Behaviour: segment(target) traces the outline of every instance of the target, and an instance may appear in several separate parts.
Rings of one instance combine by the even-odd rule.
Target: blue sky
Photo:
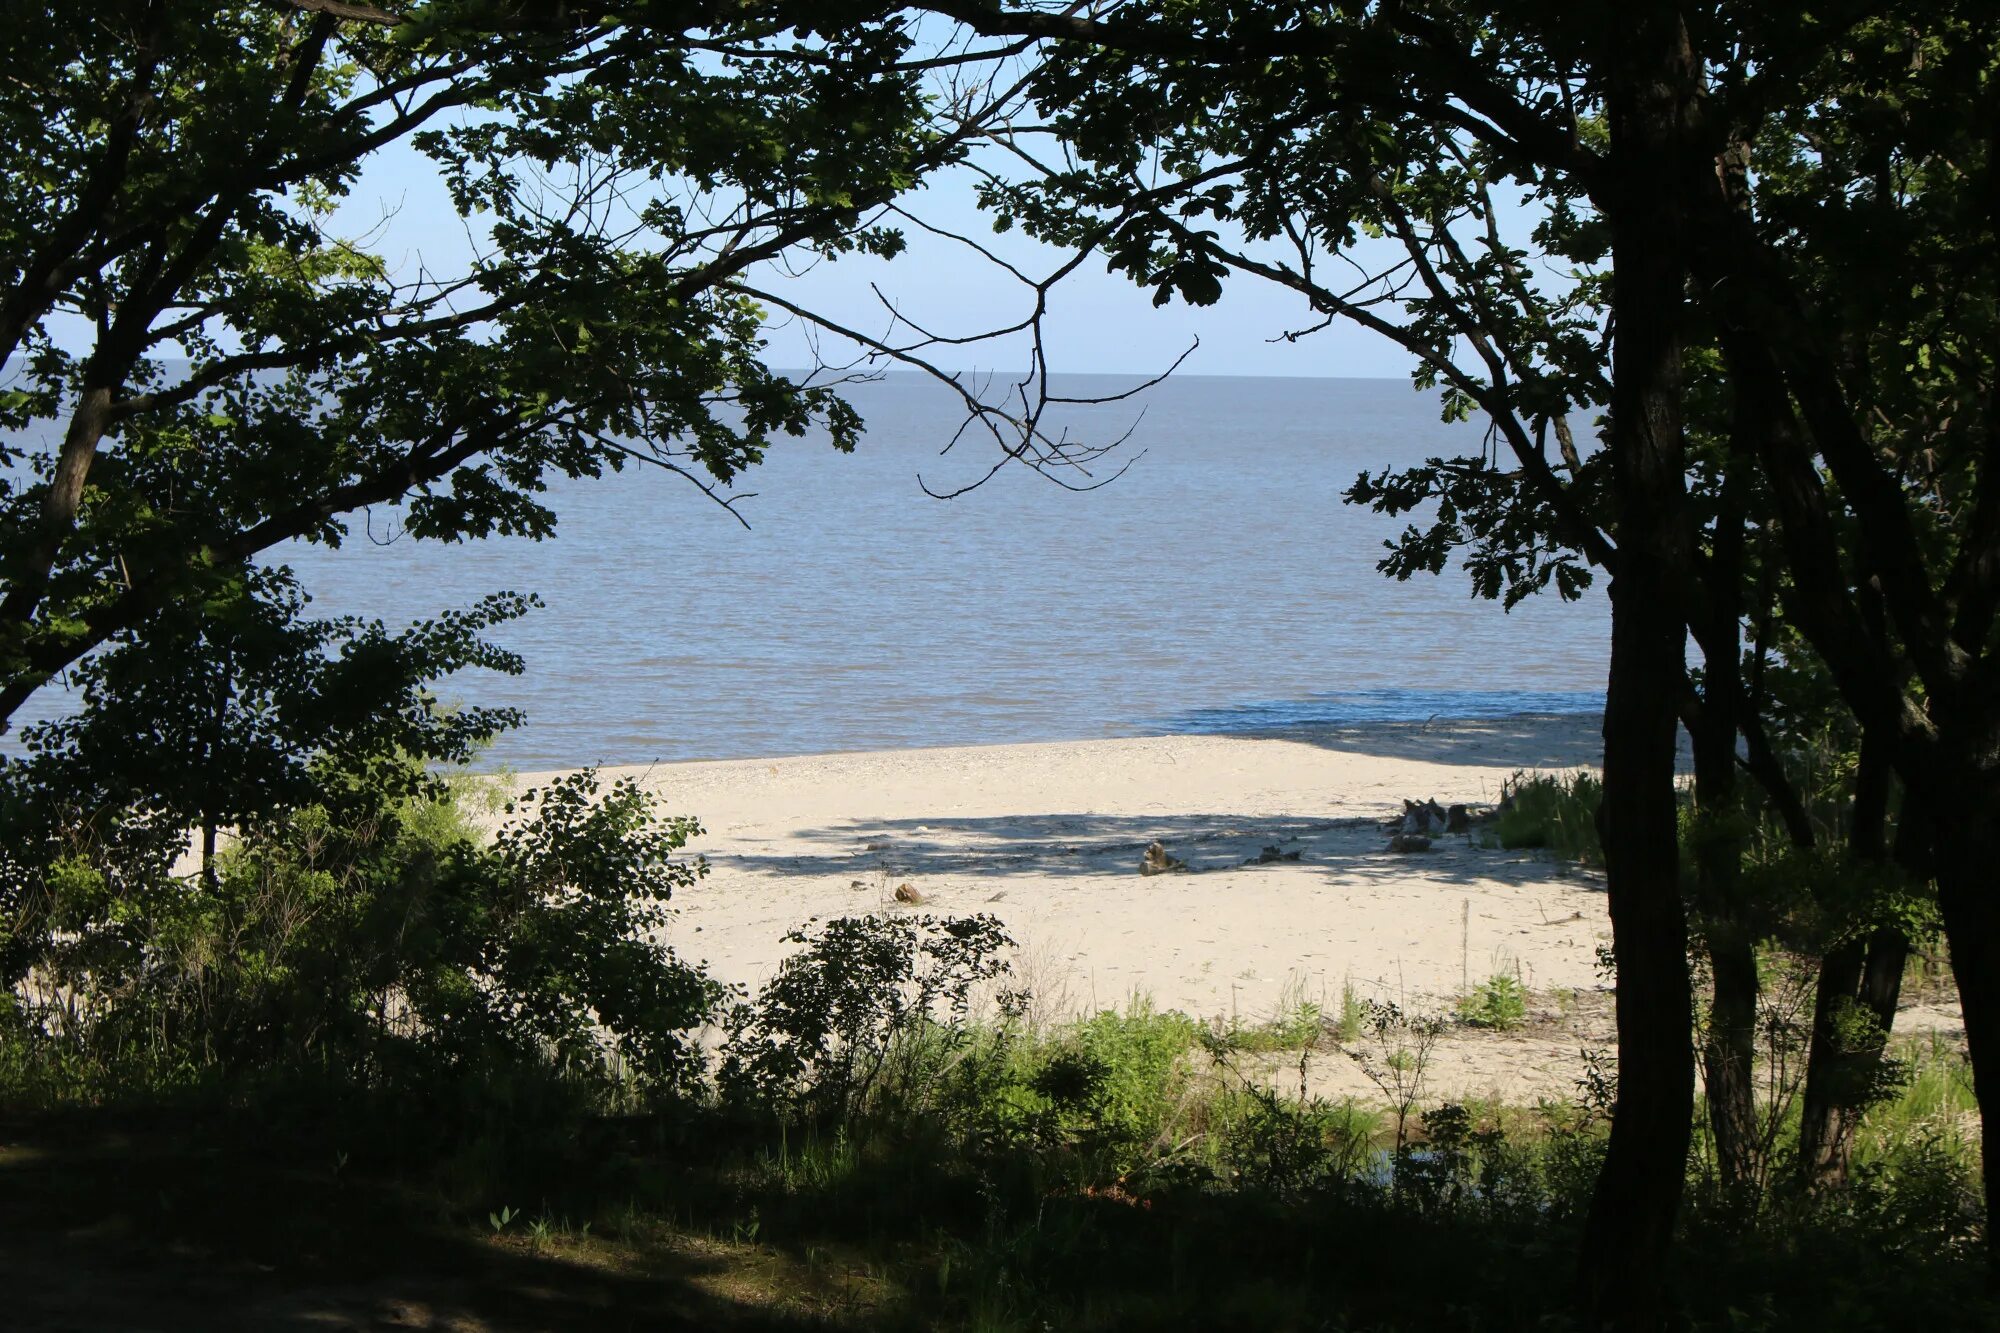
[[[1076,372],[1155,374],[1200,339],[1182,370],[1191,374],[1369,377],[1407,375],[1412,358],[1386,341],[1343,323],[1291,344],[1278,339],[1283,332],[1316,322],[1301,298],[1271,283],[1249,278],[1232,278],[1216,306],[1194,309],[1177,301],[1156,309],[1150,293],[1093,259],[1073,273],[1052,293],[1047,335],[1052,367]],[[1024,291],[960,246],[907,228],[911,249],[891,262],[862,260],[823,265],[792,282],[827,310],[881,325],[887,316],[868,284],[873,281],[928,328],[981,328],[1012,323],[1027,312]],[[906,203],[920,217],[1002,248],[1007,260],[1030,274],[1050,270],[1063,257],[1017,234],[992,236],[990,220],[977,209],[968,180],[957,178],[939,182]],[[773,334],[774,345],[798,336],[785,329]]]
[[[1313,321],[1299,298],[1269,283],[1240,277],[1226,284],[1222,301],[1209,308],[1153,307],[1151,294],[1094,260],[1073,273],[1053,292],[1045,332],[1051,368],[1059,372],[1153,375],[1165,370],[1199,338],[1199,346],[1181,368],[1185,374],[1395,378],[1409,374],[1411,357],[1374,335],[1341,323],[1292,344],[1279,335]],[[758,281],[838,322],[880,334],[890,321],[872,283],[927,329],[963,333],[1014,323],[1028,310],[1020,286],[962,247],[905,226],[910,249],[890,262],[860,256],[761,274]],[[338,228],[351,236],[381,228],[371,245],[407,275],[420,258],[435,271],[456,269],[469,252],[469,242],[427,159],[404,146],[374,157],[338,216]],[[932,225],[982,238],[1025,272],[1046,272],[1061,258],[1017,233],[996,237],[976,205],[969,173],[938,178],[904,202]],[[1025,342],[939,353],[947,368],[1016,370],[1026,362]],[[773,320],[769,363],[790,368],[810,363],[811,345],[804,332],[789,320]]]

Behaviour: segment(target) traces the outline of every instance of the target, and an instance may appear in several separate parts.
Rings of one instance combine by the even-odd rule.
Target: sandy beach
[[[659,796],[664,811],[696,815],[706,831],[689,849],[708,858],[710,875],[677,897],[673,944],[722,979],[755,991],[789,951],[783,935],[816,920],[871,913],[994,914],[1017,942],[1014,979],[1033,993],[1037,1018],[1054,1022],[1142,1002],[1227,1027],[1265,1024],[1308,1002],[1337,1014],[1345,990],[1417,1013],[1451,1016],[1469,990],[1499,973],[1515,976],[1528,991],[1528,1022],[1504,1033],[1453,1022],[1428,1057],[1423,1100],[1493,1098],[1516,1104],[1574,1096],[1588,1053],[1615,1067],[1612,990],[1597,961],[1611,934],[1601,872],[1559,864],[1543,852],[1503,850],[1478,835],[1440,837],[1426,853],[1395,854],[1382,825],[1410,800],[1491,804],[1513,774],[1596,768],[1602,759],[1597,717],[1543,715],[1302,729],[1251,735],[1152,737],[693,762],[601,770],[605,780],[628,776]],[[1261,1075],[1325,1096],[1379,1097],[1358,1061],[1328,1042],[1301,1066],[1296,1052],[1266,1058]],[[1906,998],[1897,1032],[1958,1031],[1963,1024],[1954,1002]],[[1144,849],[1157,839],[1187,872],[1142,876]]]
[[[1534,853],[1482,847],[1478,838],[1442,837],[1429,853],[1393,854],[1379,825],[1408,799],[1490,804],[1514,772],[1595,766],[1601,749],[1595,717],[1550,716],[1327,729],[1255,736],[1177,736],[685,763],[604,771],[637,779],[671,811],[696,815],[707,831],[694,847],[710,861],[710,876],[676,899],[675,946],[726,980],[755,988],[785,955],[784,933],[812,920],[877,911],[996,915],[1020,944],[1014,967],[1050,1019],[1145,1002],[1224,1023],[1258,1023],[1303,1000],[1337,1011],[1344,987],[1416,1010],[1448,1012],[1469,987],[1501,972],[1517,975],[1533,996],[1534,1018],[1520,1033],[1453,1032],[1435,1052],[1430,1085],[1438,1095],[1526,1098],[1571,1092],[1582,1043],[1610,1046],[1609,994],[1596,970],[1596,950],[1610,935],[1600,881]],[[1316,1092],[1366,1092],[1360,1068],[1335,1053],[1307,1071]],[[1142,877],[1142,851],[1155,839],[1188,863],[1188,873]],[[1298,858],[1250,865],[1268,846]],[[914,907],[895,898],[905,884],[923,901]]]

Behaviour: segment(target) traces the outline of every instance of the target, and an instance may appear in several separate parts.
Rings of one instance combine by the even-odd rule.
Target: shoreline
[[[1097,735],[990,741],[945,741],[932,744],[729,754],[706,754],[638,761],[601,761],[564,765],[472,767],[474,775],[531,781],[593,767],[603,774],[634,775],[652,770],[694,766],[855,759],[885,759],[903,755],[995,751],[1182,740],[1290,740],[1365,752],[1372,738],[1396,737],[1437,746],[1439,755],[1487,752],[1496,760],[1516,752],[1532,760],[1537,746],[1547,750],[1546,761],[1517,764],[1532,770],[1600,766],[1602,712],[1521,712],[1490,715],[1304,723],[1210,729],[1137,728]]]

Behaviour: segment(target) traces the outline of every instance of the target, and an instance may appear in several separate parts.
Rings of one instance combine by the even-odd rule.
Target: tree
[[[1737,733],[1778,801],[1785,785],[1741,687],[1742,527],[1756,504],[1775,512],[1794,613],[1869,736],[1891,743],[1910,789],[1950,807],[1964,888],[1942,891],[1955,959],[1989,977],[1992,928],[1972,867],[1991,863],[1993,718],[1990,653],[2000,507],[1987,466],[1992,380],[1979,353],[1944,333],[1943,256],[1968,257],[1949,237],[1989,235],[1984,145],[1955,112],[1991,102],[1990,46],[1953,6],[1778,13],[1727,6],[1651,5],[1598,14],[1538,5],[1210,6],[1135,1],[1083,7],[932,5],[989,34],[1033,34],[1054,48],[1036,97],[1064,150],[993,186],[995,206],[1058,243],[1097,250],[1166,299],[1213,300],[1229,272],[1277,280],[1308,298],[1317,313],[1374,328],[1412,351],[1455,415],[1478,407],[1492,420],[1489,454],[1361,480],[1353,497],[1398,511],[1435,501],[1438,519],[1397,545],[1391,572],[1438,568],[1458,550],[1484,592],[1579,586],[1585,559],[1612,572],[1614,652],[1606,735],[1606,835],[1620,971],[1621,1101],[1583,1273],[1596,1315],[1637,1324],[1650,1319],[1686,1141],[1688,992],[1671,823],[1673,711],[1688,717],[1696,737],[1706,902],[1722,1017],[1707,1052],[1719,1134],[1741,1148],[1756,967],[1727,875]],[[1680,455],[1692,384],[1733,415],[1704,506],[1714,537],[1697,560]],[[1921,353],[1922,371],[1890,397],[1950,455],[1935,471],[1893,412],[1844,348],[1871,344]],[[1894,212],[1892,249],[1928,275],[1886,328],[1854,296],[1885,300],[1879,282],[1823,287],[1826,274],[1903,273],[1872,248],[1870,208]],[[1535,280],[1527,251],[1503,239],[1493,193],[1517,186],[1533,214],[1535,250],[1579,265],[1566,283]],[[1567,414],[1609,404],[1601,452],[1576,450]],[[1965,995],[1976,1062],[1993,1049],[1978,982]],[[1698,690],[1679,678],[1683,630],[1692,628],[1706,660]],[[1913,204],[1910,184],[1950,172],[1937,200]],[[1372,232],[1401,247],[1379,263],[1356,243]],[[1895,613],[1866,624],[1869,587],[1879,586]],[[1768,188],[1791,215],[1775,221],[1751,205]],[[1921,112],[1898,105],[1916,85]]]
[[[289,571],[262,564],[287,540],[339,545],[355,512],[395,506],[405,536],[446,542],[552,531],[548,484],[643,464],[684,478],[727,507],[721,485],[815,422],[851,450],[862,424],[838,394],[844,367],[786,376],[763,363],[761,264],[901,249],[890,201],[961,156],[1012,85],[951,75],[1006,53],[920,49],[910,19],[887,5],[646,1],[607,13],[530,0],[251,0],[218,8],[117,0],[27,12],[0,39],[0,154],[0,729],[58,676],[82,685],[82,713],[27,733],[28,757],[0,765],[0,956],[11,988],[52,984],[77,1033],[110,1031],[109,1046],[247,1067],[338,1050],[363,1078],[383,1051],[413,1047],[473,1066],[489,1052],[591,1065],[608,1030],[640,1078],[671,1086],[697,1068],[688,1040],[720,992],[657,943],[665,899],[696,870],[669,858],[694,825],[657,819],[638,791],[565,781],[488,849],[449,823],[432,766],[462,761],[512,716],[439,710],[427,682],[461,667],[520,668],[476,633],[529,605],[511,594],[395,634],[374,623],[312,621]],[[473,253],[460,267],[399,263],[375,236],[344,236],[341,206],[370,164],[392,152],[427,163],[444,186]],[[968,410],[1032,466],[1075,460],[1077,445],[1040,450],[1036,431],[961,390]],[[176,873],[190,827],[199,832],[200,874]]]
[[[469,666],[518,674],[521,660],[481,640],[482,631],[524,613],[530,600],[507,594],[392,634],[378,622],[306,619],[304,597],[284,572],[250,570],[225,602],[169,606],[74,670],[84,701],[76,715],[24,730],[28,755],[0,771],[0,968],[11,1017],[23,995],[29,1032],[77,1050],[197,1046],[206,1060],[270,1059],[341,1039],[333,1030],[361,1018],[354,989],[423,912],[425,855],[381,858],[375,841],[396,842],[412,805],[450,799],[432,766],[460,764],[519,716],[507,710],[440,710],[431,683]],[[408,888],[403,928],[369,899],[396,895],[369,875]],[[176,875],[192,828],[198,834],[198,874]],[[350,1006],[351,1013],[305,1020],[315,1005]]]
[[[1551,582],[1573,593],[1589,580],[1575,552],[1613,569],[1613,672],[1606,718],[1605,840],[1619,970],[1620,1088],[1612,1144],[1593,1212],[1585,1271],[1588,1303],[1605,1315],[1636,1318],[1657,1307],[1659,1274],[1680,1191],[1694,1076],[1672,773],[1690,556],[1682,510],[1680,232],[1661,161],[1685,155],[1695,67],[1673,17],[1581,35],[1551,56],[1532,32],[1492,32],[1400,7],[1347,17],[1280,4],[1229,18],[1194,6],[1128,6],[1101,22],[1038,14],[963,15],[984,32],[1034,32],[1079,43],[1054,57],[1036,94],[1073,159],[1067,164],[1029,163],[1039,180],[994,189],[993,201],[1060,243],[1107,250],[1111,262],[1170,298],[1213,301],[1228,269],[1271,278],[1302,292],[1325,319],[1349,318],[1396,340],[1421,358],[1423,383],[1445,383],[1448,415],[1484,408],[1517,473],[1489,458],[1436,467],[1427,486],[1487,535],[1472,557],[1475,581],[1515,599]],[[1615,250],[1623,282],[1608,295],[1618,331],[1608,375],[1596,309],[1607,293],[1589,276],[1553,292],[1527,280],[1521,253],[1502,239],[1490,189],[1509,178],[1537,188],[1537,151],[1560,158],[1543,199],[1543,243],[1591,262]],[[1337,258],[1366,230],[1394,240],[1399,253],[1337,289],[1325,275],[1322,250]],[[1612,409],[1603,450],[1587,461],[1572,442],[1568,414],[1596,403]],[[1590,53],[1609,74],[1573,87],[1558,60]],[[1608,125],[1588,140],[1577,118],[1580,97],[1604,111]],[[1441,565],[1448,545],[1413,543],[1409,559]],[[1233,247],[1207,219],[1241,237]]]
[[[734,10],[660,0],[601,17],[558,4],[429,0],[383,5],[277,0],[198,8],[150,0],[43,7],[15,17],[0,53],[0,120],[7,132],[0,208],[0,562],[0,727],[42,685],[104,643],[173,605],[229,598],[259,555],[292,538],[337,545],[356,509],[397,504],[412,538],[455,541],[497,533],[547,534],[554,518],[540,497],[549,479],[649,464],[710,489],[758,461],[774,439],[822,421],[837,448],[852,448],[860,425],[829,383],[775,374],[758,359],[763,308],[739,284],[759,264],[783,254],[895,253],[902,238],[873,211],[958,154],[987,109],[975,89],[941,107],[925,78],[950,60],[912,58],[909,23],[879,6],[777,3]],[[337,231],[336,210],[369,162],[393,147],[428,159],[447,185],[476,253],[460,270],[404,265]]]
[[[1764,100],[1754,199],[1717,185],[1708,191],[1692,271],[1714,307],[1725,363],[1759,421],[1759,459],[1781,516],[1794,622],[1828,667],[1870,744],[1886,754],[1907,791],[1898,858],[1934,872],[1982,1107],[1990,1107],[2000,1073],[2000,991],[1992,982],[2000,919],[1991,882],[2000,812],[2000,648],[1994,626],[2000,599],[2000,397],[1994,369],[1995,226],[1991,135],[1995,41],[1980,12],[1947,3],[1799,20],[1750,87]],[[1845,959],[1847,997],[1892,1006],[1901,945],[1890,930]],[[1795,80],[1807,96],[1771,99],[1766,84]],[[1986,1152],[2000,1146],[1987,1126]]]

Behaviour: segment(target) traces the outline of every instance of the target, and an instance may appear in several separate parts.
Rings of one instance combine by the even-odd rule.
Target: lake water
[[[528,658],[525,677],[462,677],[445,685],[445,696],[526,709],[529,724],[499,742],[492,760],[521,768],[1192,731],[1258,730],[1292,723],[1592,711],[1601,706],[1609,619],[1601,588],[1574,605],[1543,596],[1509,614],[1471,596],[1463,573],[1396,584],[1374,568],[1396,523],[1343,504],[1339,494],[1363,470],[1479,449],[1481,425],[1441,425],[1433,402],[1401,381],[1175,377],[1134,402],[1073,410],[1066,424],[1099,439],[1133,426],[1125,475],[1104,489],[1073,495],[1018,467],[952,502],[927,498],[916,477],[941,490],[990,466],[994,446],[969,439],[939,458],[959,419],[949,393],[916,375],[896,374],[850,391],[870,430],[856,455],[838,455],[821,439],[788,440],[741,480],[748,531],[678,478],[643,469],[554,491],[561,535],[551,541],[499,540],[454,547],[354,539],[340,551],[286,550],[324,613],[361,613],[399,624],[501,589],[538,592],[548,607],[494,636]],[[1056,387],[1077,396],[1125,387],[1111,378],[1072,377]]]

